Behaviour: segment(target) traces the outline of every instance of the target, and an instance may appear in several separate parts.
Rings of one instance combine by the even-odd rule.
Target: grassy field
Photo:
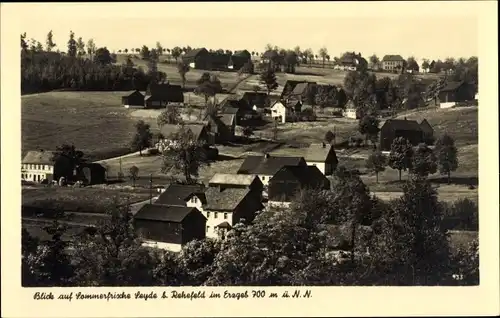
[[[149,198],[149,191],[142,189],[123,189],[118,190],[88,187],[84,188],[58,187],[33,187],[22,189],[22,201],[24,206],[39,207],[47,202],[55,202],[66,211],[97,212],[101,212],[114,203],[122,204],[139,202]]]

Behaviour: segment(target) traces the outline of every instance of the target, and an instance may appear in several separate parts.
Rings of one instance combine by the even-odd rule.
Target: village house
[[[230,141],[234,140],[235,135],[236,121],[236,117],[234,114],[226,113],[220,113],[216,115],[212,114],[207,114],[204,120],[207,124],[207,130],[210,140],[217,144],[224,144]]]
[[[220,114],[230,114],[235,115],[236,124],[238,124],[240,121],[248,116],[251,116],[253,111],[249,105],[246,100],[245,100],[240,97],[230,95],[230,96],[222,101],[219,107],[221,110]]]
[[[424,133],[421,126],[417,121],[413,120],[408,120],[405,118],[404,120],[396,119],[388,119],[382,126],[380,130],[380,147],[382,151],[390,151],[393,140],[399,137],[402,137],[406,139],[414,146],[424,142]]]
[[[193,69],[200,69],[204,70],[208,69],[209,63],[209,51],[204,48],[200,48],[198,49],[194,49],[187,52],[182,56],[182,60],[184,64],[188,65]]]
[[[278,171],[274,175],[269,181],[268,192],[268,205],[273,207],[280,206],[288,207],[300,190],[308,188],[313,189],[323,189],[325,190],[330,188],[330,182],[322,172],[315,166],[284,166]]]
[[[309,166],[315,166],[325,175],[332,175],[338,164],[338,160],[334,149],[332,145],[322,143],[320,144],[311,144],[308,148],[306,154],[304,158]]]
[[[282,92],[280,96],[280,100],[285,101],[286,101],[288,97],[293,91],[297,85],[301,83],[305,83],[307,81],[299,81],[291,80],[287,80],[283,88]]]
[[[237,50],[231,55],[230,62],[231,67],[230,68],[234,70],[238,70],[242,68],[245,64],[251,61],[251,53],[246,50]]]
[[[205,229],[207,220],[199,210],[194,207],[174,206],[159,204],[156,202],[153,204],[145,204],[134,216],[134,226],[139,236],[143,241],[143,245],[150,247],[160,248],[176,252],[179,252],[186,243],[196,239],[200,240],[206,237]]]
[[[396,72],[402,70],[405,64],[405,60],[403,59],[401,55],[385,55],[382,60],[382,69],[389,72]]]
[[[186,124],[182,125],[178,124],[165,124],[160,127],[160,134],[167,140],[171,138],[171,136],[179,132],[182,127],[191,131],[193,134],[195,140],[207,145],[213,145],[215,142],[209,133],[207,126],[203,124]]]
[[[243,96],[242,96],[241,100],[245,101],[250,108],[254,111],[260,111],[267,107],[268,107],[269,103],[267,94],[263,92],[244,92]]]
[[[207,220],[206,227],[206,236],[214,238],[224,237],[226,232],[234,225],[241,221],[249,222],[253,221],[257,212],[263,209],[262,201],[256,195],[254,191],[247,187],[245,188],[217,186],[209,186],[203,194],[192,194],[191,197],[195,197],[203,213]]]
[[[354,71],[360,68],[360,67],[367,66],[367,60],[362,57],[360,53],[357,54],[354,52],[350,53],[348,53],[343,56],[340,60],[340,64],[339,66],[344,70]]]
[[[427,144],[433,144],[434,140],[434,130],[430,124],[426,119],[423,119],[419,124],[421,129],[423,133],[423,141]]]
[[[148,85],[144,100],[145,100],[145,108],[160,108],[165,107],[170,104],[178,104],[182,105],[184,102],[184,97],[182,88],[180,85],[160,84],[155,84],[151,83],[153,84]]]
[[[56,164],[53,160],[54,152],[50,151],[38,150],[40,151],[28,151],[22,160],[21,179],[25,181],[37,182],[41,182],[46,181],[51,182],[54,178],[54,169]]]
[[[303,104],[307,104],[311,105],[312,104],[310,100],[312,96],[313,100],[315,95],[316,89],[315,90],[317,84],[314,82],[304,82],[302,83],[298,83],[294,88],[290,94],[286,97],[286,101],[294,100],[298,100],[299,101]]]
[[[273,66],[274,71],[277,72],[282,71],[282,67],[284,64],[284,56],[280,55],[276,50],[269,50],[265,52],[264,52],[261,59],[262,63],[264,63]]]
[[[264,187],[258,176],[254,175],[234,174],[216,173],[210,180],[208,183],[208,187],[217,187],[223,190],[227,188],[238,188],[249,189],[256,199],[260,201],[262,200],[262,194]]]
[[[448,108],[454,106],[458,102],[471,101],[475,99],[475,90],[473,85],[467,83],[463,82],[448,82],[445,87],[441,89],[439,93],[440,107],[443,108]]]
[[[129,92],[126,95],[122,96],[122,105],[126,108],[145,108],[145,97],[140,91],[136,90]]]
[[[361,113],[355,105],[353,101],[351,100],[349,100],[345,106],[344,110],[343,111],[343,116],[347,118],[354,119],[360,119],[361,115]]]
[[[278,171],[285,165],[292,166],[297,166],[301,165],[306,166],[308,165],[303,157],[281,156],[273,156],[269,154],[267,154],[260,156],[254,156],[256,155],[247,156],[237,172],[237,174],[257,175],[265,187],[267,186],[269,181],[274,175]]]
[[[303,105],[301,101],[297,100],[289,100],[288,102],[280,101],[276,101],[271,108],[271,117],[275,120],[279,121],[282,123],[293,121],[295,117],[294,115],[299,115],[302,111],[302,107]]]
[[[187,205],[186,201],[189,196],[194,193],[203,193],[205,189],[205,186],[201,184],[190,185],[178,184],[169,184],[159,196],[154,203],[165,205],[174,206],[181,206],[185,207],[189,205]]]

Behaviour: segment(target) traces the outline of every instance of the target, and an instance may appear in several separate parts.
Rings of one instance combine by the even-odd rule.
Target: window
[[[206,226],[206,232],[209,232],[210,226]]]
[[[211,217],[210,216],[210,212],[207,212],[207,218]]]
[[[218,217],[218,213],[216,212],[214,212],[214,218],[217,219]]]
[[[197,203],[197,197],[194,197],[192,198],[194,203]]]
[[[265,181],[265,176],[262,176],[262,181]]]
[[[224,219],[227,219],[228,215],[228,213],[224,213]]]

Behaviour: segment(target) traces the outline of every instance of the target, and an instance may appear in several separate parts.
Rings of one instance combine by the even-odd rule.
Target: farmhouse
[[[307,81],[299,81],[291,80],[287,80],[285,84],[282,92],[280,96],[280,100],[286,100],[288,97],[293,91],[297,85],[301,83],[305,83]]]
[[[217,115],[211,114],[207,114],[204,120],[207,124],[207,130],[210,140],[218,144],[223,144],[234,139],[235,134],[236,122],[236,116],[232,114],[228,113],[222,113]]]
[[[236,124],[238,122],[248,114],[252,111],[248,103],[244,99],[232,97],[233,98],[227,98],[223,100],[219,107],[220,107],[222,114],[230,114],[235,115]]]
[[[269,64],[273,66],[275,71],[281,71],[282,64],[283,66],[284,64],[284,56],[280,55],[277,50],[269,50],[265,52],[264,52],[261,59],[263,63]]]
[[[440,90],[439,95],[439,99],[441,103],[440,106],[442,108],[447,108],[453,106],[458,102],[471,101],[475,99],[475,90],[473,85],[467,83],[463,82],[448,82],[446,86]]]
[[[174,184],[169,184],[154,203],[159,204],[173,206],[183,206],[183,207],[187,206],[186,201],[189,196],[194,193],[201,193],[205,191],[205,186],[198,184],[194,185]]]
[[[393,119],[389,119],[385,122],[381,128],[380,133],[380,146],[382,151],[390,151],[393,140],[399,137],[403,137],[408,140],[411,144],[415,146],[420,143],[424,142],[424,133],[420,125],[416,121],[412,120],[406,120],[406,118],[403,120]]]
[[[206,126],[202,124],[186,124],[182,125],[176,124],[165,124],[160,127],[160,132],[165,139],[170,139],[172,135],[178,133],[182,127],[189,130],[193,133],[195,140],[196,140],[205,144],[210,145],[214,144],[214,140],[210,136],[209,132]]]
[[[280,156],[271,156],[270,154],[266,154],[262,156],[250,156],[246,157],[244,161],[238,170],[236,174],[253,174],[258,176],[265,187],[268,183],[270,178],[272,178],[276,172],[280,170],[284,166],[307,166],[306,160],[302,157]]]
[[[340,60],[340,66],[345,70],[356,70],[361,67],[367,65],[367,60],[362,57],[360,53],[357,54],[354,52],[350,53],[346,53]]]
[[[241,100],[245,101],[249,106],[252,110],[257,111],[257,110],[265,108],[269,103],[268,102],[268,97],[266,93],[256,92],[245,92],[242,97]]]
[[[401,70],[404,66],[405,62],[401,55],[385,55],[382,60],[382,66],[383,70],[390,72],[393,72]]]
[[[124,96],[122,98],[122,105],[126,108],[144,108],[145,106],[145,101],[144,99],[145,97],[140,91],[137,90],[129,92]]]
[[[249,188],[223,187],[208,187],[204,194],[205,201],[201,201],[203,213],[207,217],[206,234],[209,237],[213,237],[224,236],[224,232],[240,221],[252,222],[257,212],[263,209],[261,201]]]
[[[187,52],[182,56],[182,61],[189,66],[194,69],[204,69],[202,70],[208,69],[209,61],[209,51],[204,48],[200,48],[198,49],[194,49]]]
[[[177,252],[181,250],[184,245],[190,241],[196,239],[204,239],[206,235],[205,233],[206,219],[198,209],[193,207],[171,206],[159,204],[155,202],[154,204],[145,204],[134,216],[134,226],[145,246],[155,247]]]
[[[227,188],[235,188],[250,189],[251,193],[260,201],[262,198],[263,185],[259,178],[255,175],[233,174],[216,173],[211,179],[208,184],[208,187],[218,187],[221,191]]]
[[[311,144],[307,150],[306,154],[304,158],[309,166],[315,166],[325,175],[331,175],[336,168],[338,164],[338,160],[334,149],[332,145],[328,145],[324,143],[320,144]]]
[[[165,107],[171,103],[177,103],[181,104],[184,103],[184,97],[182,87],[179,85],[172,85],[168,84],[150,84],[147,89],[145,98],[144,99],[146,108],[158,108]]]
[[[53,160],[54,152],[41,150],[39,151],[28,151],[22,160],[21,179],[25,181],[40,182],[46,180],[49,182],[53,180],[54,176],[54,169],[56,164]]]
[[[294,88],[291,93],[287,96],[287,100],[297,100],[304,104],[304,103],[308,103],[309,105],[310,100],[310,96],[314,96],[316,90],[315,89],[316,83],[314,82],[305,82],[301,83],[298,83]]]
[[[350,99],[347,103],[343,112],[343,116],[347,118],[355,119],[359,119],[361,117],[361,113],[356,106],[355,106],[353,101],[351,100]]]
[[[269,182],[268,193],[268,202],[269,206],[288,206],[298,193],[302,189],[310,188],[315,189],[329,189],[330,185],[329,181],[316,166],[283,166],[280,170],[276,172]]]
[[[294,101],[287,105],[285,105],[283,101],[276,101],[272,107],[271,108],[271,116],[274,120],[279,121],[282,123],[285,123],[292,120],[293,115],[297,109],[298,109],[300,113],[301,106],[301,102],[299,101]]]
[[[106,182],[106,170],[101,164],[97,163],[84,163],[77,168],[77,179],[82,181],[86,185],[101,184]]]
[[[232,65],[232,69],[237,70],[241,69],[246,63],[251,61],[251,54],[246,50],[238,50],[233,53],[230,59],[230,61]]]

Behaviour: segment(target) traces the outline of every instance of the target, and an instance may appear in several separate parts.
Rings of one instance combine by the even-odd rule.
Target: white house
[[[278,120],[282,123],[286,123],[287,119],[292,115],[291,110],[287,107],[280,101],[276,101],[271,108],[271,116],[274,120]]]
[[[22,160],[21,177],[22,180],[36,182],[41,182],[45,180],[52,181],[54,172],[54,163],[52,159],[54,154],[52,151],[47,151],[41,150],[39,151],[29,151]]]
[[[311,144],[307,150],[306,154],[304,158],[309,166],[315,166],[325,175],[332,175],[338,164],[338,160],[334,149],[332,145],[328,145],[324,143],[320,144]]]
[[[359,119],[360,117],[360,113],[359,111],[355,106],[351,99],[347,104],[343,112],[343,116],[347,118],[355,119]]]

